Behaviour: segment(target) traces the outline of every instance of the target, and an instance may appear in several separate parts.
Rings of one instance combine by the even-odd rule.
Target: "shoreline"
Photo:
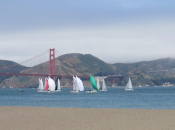
[[[23,108],[38,108],[36,109],[41,108],[50,108],[65,109],[93,109],[102,110],[100,109],[109,110],[174,110],[175,112],[175,109],[160,109],[156,108],[158,109],[154,108],[86,108],[72,107],[55,107],[51,106],[53,107],[43,106],[0,106],[0,108],[3,107],[9,107],[20,108],[18,107]]]
[[[18,107],[4,106],[0,106],[0,120],[1,122],[0,129],[9,130],[13,129],[14,130],[40,130],[38,129],[46,130],[50,129],[55,130],[87,130],[91,129],[96,130],[117,130],[115,129],[122,130],[158,130],[175,129],[175,122],[174,124],[175,117],[175,110],[163,109],[113,109],[79,108],[70,108],[36,107]]]

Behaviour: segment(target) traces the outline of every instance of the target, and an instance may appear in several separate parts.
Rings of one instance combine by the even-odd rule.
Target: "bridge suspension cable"
[[[49,62],[50,58],[50,53],[49,55],[50,51],[51,50],[47,50],[33,57],[28,59],[21,62],[16,63],[12,65],[2,67],[1,69],[0,67],[0,71],[2,69],[8,69],[12,67],[14,67],[20,65],[27,67],[33,67],[46,62]],[[59,57],[61,55],[56,49],[55,52],[55,58]]]
[[[14,67],[20,65],[27,67],[34,67],[40,64],[47,62],[49,62],[48,71],[49,69],[49,74],[40,74],[36,73],[38,74],[31,73],[33,74],[19,73],[13,73],[5,72],[4,74],[4,71],[0,73],[0,75],[8,75],[13,76],[11,75],[27,76],[52,76],[54,80],[57,77],[62,78],[60,77],[64,78],[62,77],[68,78],[72,78],[72,76],[70,75],[60,75],[56,74],[55,61],[56,58],[62,55],[61,54],[61,53],[55,49],[50,49],[48,50],[47,50],[31,58],[21,62],[13,64],[14,65],[7,66],[0,68],[0,70],[2,69],[6,70],[12,67]],[[85,78],[86,79],[90,77],[88,76],[78,76],[81,78]]]

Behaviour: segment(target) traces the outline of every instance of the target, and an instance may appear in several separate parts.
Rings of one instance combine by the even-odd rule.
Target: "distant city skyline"
[[[11,60],[16,62],[20,62],[32,57],[50,48],[56,48],[61,54],[74,53],[91,54],[109,63],[119,63],[117,62],[129,63],[141,61],[146,61],[169,57],[175,58],[175,36],[174,38],[175,30],[175,1],[171,0],[135,0],[131,1],[127,0],[90,0],[86,1],[78,0],[63,0],[65,1],[57,0],[38,0],[36,1],[32,0],[28,1],[18,0],[8,0],[0,2],[0,18],[1,16],[0,25],[0,59],[5,60]]]

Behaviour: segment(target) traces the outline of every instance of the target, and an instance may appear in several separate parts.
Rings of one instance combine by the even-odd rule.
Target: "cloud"
[[[9,31],[24,30],[22,31],[29,30],[53,28],[77,27],[83,26],[84,27],[98,25],[102,25],[114,23],[119,24],[125,22],[139,21],[143,19],[145,20],[155,18],[163,18],[170,17],[168,18],[174,17],[175,13],[175,2],[172,0],[163,1],[165,0],[141,0],[143,1],[137,0],[105,0],[90,0],[86,1],[80,0],[73,1],[73,0],[32,0],[28,1],[20,0],[10,0],[6,1],[0,1],[0,18],[1,16],[0,24],[1,32]]]
[[[168,20],[158,20],[154,21],[139,23],[125,23],[118,25],[112,25],[88,27],[72,28],[61,29],[59,28],[52,28],[44,30],[37,30],[22,32],[15,33],[11,32],[11,34],[7,33],[1,33],[0,38],[1,49],[0,54],[0,58],[20,62],[36,55],[50,48],[56,48],[61,54],[72,53],[92,54],[101,59],[109,63],[124,62],[133,62],[145,60],[153,60],[159,58],[170,57],[174,57],[175,54],[174,49],[175,37],[174,39],[175,28],[174,24],[175,20],[170,21]]]
[[[174,44],[175,40],[174,36],[175,32],[174,18],[175,12],[174,6],[175,2],[172,0],[163,1],[165,0],[144,0],[146,1],[135,0],[131,1],[127,0],[90,0],[86,1],[78,0],[74,1],[70,0],[38,0],[36,1],[11,0],[7,1],[0,1],[0,46],[1,44],[0,58],[20,62],[36,55],[50,48],[56,48],[61,54],[72,53],[82,53],[84,54],[89,53],[96,56],[105,61],[110,63],[121,62],[134,62],[142,60],[151,60],[164,57],[174,57]]]

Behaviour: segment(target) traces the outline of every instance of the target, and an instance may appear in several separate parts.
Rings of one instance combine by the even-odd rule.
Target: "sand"
[[[175,110],[157,110],[135,109],[90,109],[68,108],[52,108],[40,107],[42,108],[36,107],[0,107],[0,130],[175,130]]]

